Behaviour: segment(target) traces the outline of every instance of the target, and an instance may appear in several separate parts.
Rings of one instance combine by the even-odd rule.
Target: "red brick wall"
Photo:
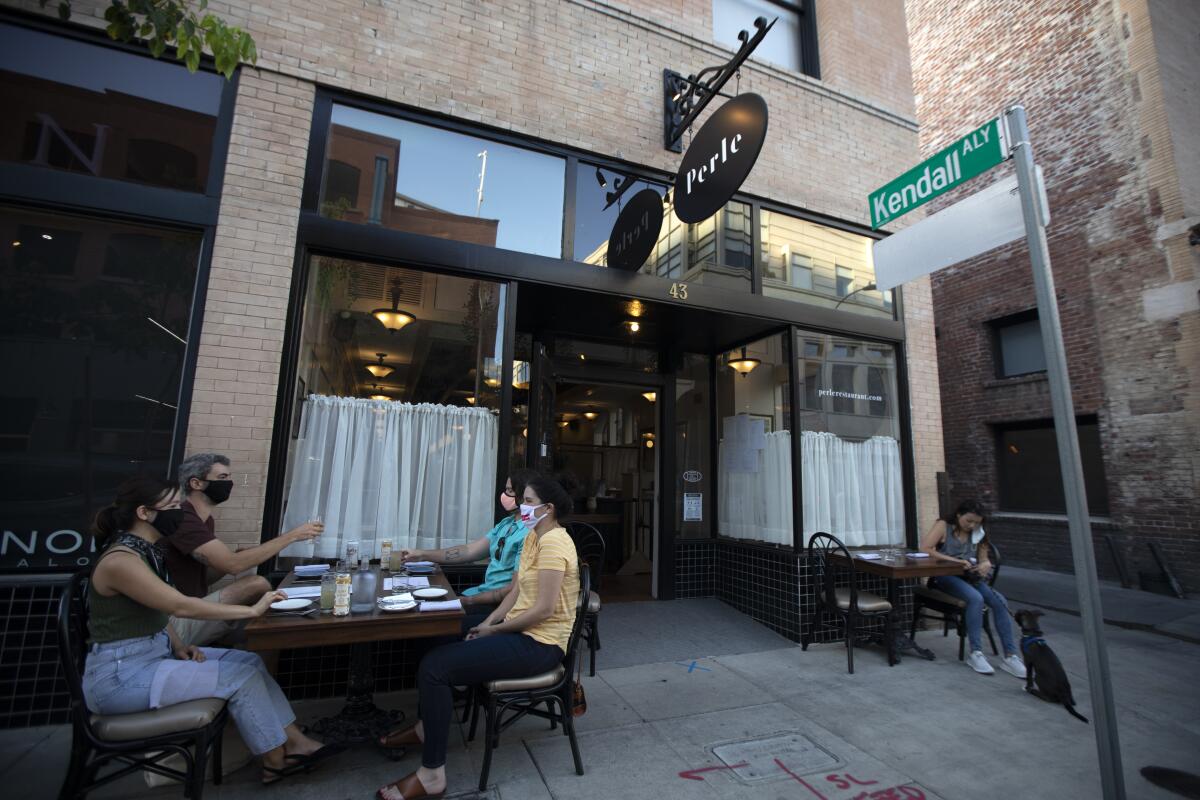
[[[1035,155],[1044,169],[1053,219],[1048,235],[1076,412],[1098,416],[1113,527],[1094,532],[1117,532],[1141,569],[1151,564],[1145,541],[1159,541],[1185,584],[1200,588],[1200,511],[1196,488],[1197,421],[1192,409],[1196,312],[1185,310],[1172,316],[1149,312],[1149,292],[1179,282],[1172,272],[1172,246],[1158,232],[1173,212],[1163,207],[1171,177],[1156,146],[1162,132],[1148,126],[1157,76],[1141,66],[1154,60],[1143,1],[1078,0],[966,5],[948,0],[908,0],[907,8],[922,153],[929,155],[1019,100],[1027,109]],[[953,499],[977,496],[995,510],[998,504],[993,424],[1052,417],[1045,379],[997,379],[988,321],[1035,305],[1027,249],[1022,241],[935,274],[933,281],[947,468]],[[1009,561],[1070,569],[1070,552],[1065,520],[997,519],[992,528]],[[1114,575],[1106,547],[1096,546],[1102,573]],[[967,186],[969,193],[1009,172],[1003,168]]]

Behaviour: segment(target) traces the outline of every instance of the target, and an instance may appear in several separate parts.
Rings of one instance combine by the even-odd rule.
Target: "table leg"
[[[356,743],[373,741],[394,728],[404,719],[404,712],[397,710],[387,710],[378,708],[373,701],[374,677],[369,643],[356,643],[351,646],[351,657],[345,705],[338,714],[319,720],[311,726],[311,730],[320,740],[328,742]]]
[[[906,627],[901,617],[897,616],[893,619],[895,627],[892,642],[892,650],[897,664],[901,659],[901,655],[907,653],[931,661],[935,660],[935,654],[930,650],[918,646],[912,638],[904,632]],[[895,580],[888,580],[888,586],[889,600],[892,604],[893,609],[900,609],[898,585],[901,581]]]

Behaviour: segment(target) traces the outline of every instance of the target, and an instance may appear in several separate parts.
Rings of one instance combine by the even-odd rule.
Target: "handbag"
[[[573,686],[572,705],[572,716],[579,717],[585,714],[587,710],[587,702],[584,688],[581,682],[582,672],[582,658],[577,659],[577,676]]]

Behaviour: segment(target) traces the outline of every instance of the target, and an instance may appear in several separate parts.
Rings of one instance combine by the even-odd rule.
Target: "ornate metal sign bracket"
[[[752,37],[747,30],[740,31],[738,38],[742,43],[736,54],[726,64],[707,68],[698,73],[685,77],[669,69],[664,69],[664,148],[673,152],[682,152],[681,138],[683,133],[703,111],[714,96],[721,94],[720,90],[752,53],[776,22],[777,18],[768,23],[765,17],[758,17],[754,23],[756,31]]]

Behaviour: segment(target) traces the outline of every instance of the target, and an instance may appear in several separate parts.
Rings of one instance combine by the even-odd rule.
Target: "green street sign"
[[[974,177],[993,168],[1009,158],[1010,153],[1002,119],[997,117],[869,195],[868,199],[872,227],[877,228]]]

